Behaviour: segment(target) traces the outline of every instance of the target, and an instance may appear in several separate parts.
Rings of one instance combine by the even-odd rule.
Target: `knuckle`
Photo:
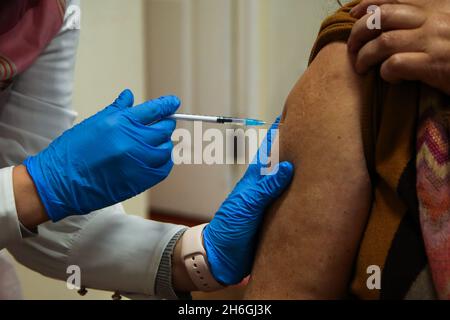
[[[163,152],[162,150],[158,161],[159,163],[159,165],[169,165],[172,159],[172,150],[164,150]]]
[[[401,55],[394,55],[388,60],[387,65],[388,67],[394,71],[397,70],[403,65],[404,61],[404,60]]]
[[[171,142],[168,143],[167,142],[162,150],[161,150],[163,155],[166,157],[170,157],[173,150],[173,143]]]
[[[392,45],[395,40],[393,34],[389,32],[385,32],[380,35],[378,39],[378,44],[380,49],[383,50],[389,49]]]
[[[414,34],[414,39],[417,49],[421,52],[425,52],[429,51],[429,48],[432,48],[433,41],[431,40],[430,39],[430,33],[428,33],[424,30],[422,29],[418,29]]]
[[[168,129],[162,129],[164,130],[160,130],[156,133],[164,142],[168,142],[171,141],[171,138],[173,134],[173,130]]]
[[[171,137],[172,135],[170,133],[166,132],[162,132],[161,131],[160,136],[162,143],[163,143],[167,144],[171,142]],[[167,145],[167,148],[171,147],[169,146],[171,145]]]
[[[123,111],[121,115],[130,122],[133,123],[137,121],[135,114],[132,112],[132,108],[129,108],[124,111]]]
[[[124,155],[130,152],[131,147],[129,144],[125,143],[117,143],[113,145],[112,148],[115,151],[111,152],[117,157],[120,158]]]
[[[111,114],[105,118],[105,120],[103,123],[104,128],[107,130],[113,130],[119,126],[121,122],[119,117],[115,114]]]
[[[386,61],[383,67],[383,72],[385,76],[389,76],[398,73],[402,67],[404,63],[404,59],[399,55],[394,55]]]
[[[450,24],[447,17],[445,16],[440,15],[436,15],[429,19],[434,22],[428,26],[433,28],[434,33],[438,35],[439,36],[447,38],[449,36],[450,32]]]

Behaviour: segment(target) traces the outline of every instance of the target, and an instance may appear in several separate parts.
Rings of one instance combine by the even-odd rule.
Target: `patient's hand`
[[[298,168],[290,188],[275,204],[267,215],[249,289],[245,298],[254,299],[279,299],[340,298],[346,295],[354,260],[369,211],[371,188],[363,150],[361,119],[365,99],[363,91],[363,78],[356,75],[348,58],[346,44],[336,43],[324,48],[291,93],[286,103],[284,118],[280,127],[280,160],[289,160]]]
[[[448,53],[450,49],[450,0],[364,0],[352,10],[352,16],[361,20],[355,24],[348,42],[350,51],[356,55],[355,67],[357,71],[362,73],[366,72],[376,65],[381,64],[380,75],[386,82],[395,83],[403,81],[421,81],[450,95],[450,59]],[[371,5],[378,5],[381,13],[382,30],[372,30],[367,28],[367,21],[373,14],[367,14],[367,8]]]

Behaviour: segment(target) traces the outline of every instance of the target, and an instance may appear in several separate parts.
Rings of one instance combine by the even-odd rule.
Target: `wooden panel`
[[[210,221],[192,218],[187,216],[183,213],[176,213],[158,210],[153,208],[149,213],[149,218],[155,221],[174,224],[187,226],[190,227],[196,226],[202,224],[209,222]]]

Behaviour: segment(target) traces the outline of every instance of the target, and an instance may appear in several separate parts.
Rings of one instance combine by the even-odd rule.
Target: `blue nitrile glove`
[[[270,148],[272,144],[270,130],[266,140],[258,151],[257,160],[252,162],[244,176],[220,208],[211,222],[204,230],[203,239],[211,271],[216,280],[225,285],[233,285],[240,282],[249,275],[253,264],[258,231],[263,219],[266,208],[279,196],[289,184],[293,176],[294,168],[290,162],[283,162],[278,165],[277,173],[273,175],[261,176],[261,169],[265,167],[259,159],[266,159],[270,152]],[[277,129],[280,121],[279,117],[271,129]]]
[[[164,180],[169,174],[173,166],[171,155],[173,147],[171,136],[176,126],[176,121],[167,119],[161,120],[174,113],[180,107],[180,100],[173,96],[164,97],[133,107],[134,99],[132,92],[126,89],[114,103],[98,113],[67,131],[42,152],[25,160],[24,164],[33,180],[51,221],[58,221],[70,215],[82,215],[120,202],[137,195]]]

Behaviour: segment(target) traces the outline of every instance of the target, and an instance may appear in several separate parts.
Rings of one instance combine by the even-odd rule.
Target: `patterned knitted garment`
[[[450,173],[448,111],[449,107],[448,99],[428,93],[427,97],[436,97],[432,100],[422,102],[423,108],[418,130],[417,143],[417,189],[420,213],[420,220],[427,254],[432,272],[434,284],[440,299],[450,299]]]

